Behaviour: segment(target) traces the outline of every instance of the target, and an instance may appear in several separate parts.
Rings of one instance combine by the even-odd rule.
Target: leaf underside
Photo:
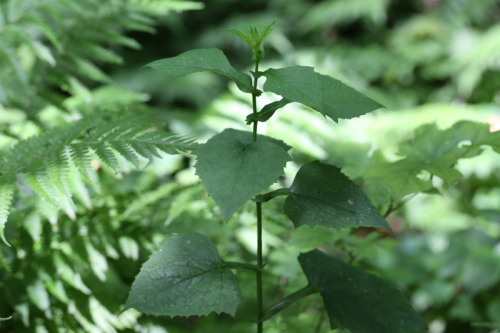
[[[312,227],[319,225],[327,227],[371,227],[391,229],[387,222],[376,209],[363,191],[343,174],[338,167],[315,161],[301,167],[295,178],[293,183],[289,190],[289,195],[285,202],[284,210],[296,227],[306,224]]]
[[[153,69],[158,72],[169,76],[180,77],[197,72],[212,71],[225,75],[233,79],[240,90],[246,93],[261,94],[258,90],[253,88],[251,76],[240,72],[233,68],[224,54],[221,50],[214,48],[209,49],[200,49],[188,51],[175,57],[158,60],[150,63],[145,66]]]
[[[298,66],[294,66],[280,69],[269,69],[261,73],[259,73],[267,79],[264,85],[264,91],[272,92],[279,95],[292,102],[297,102],[308,106],[337,122],[339,118],[348,119],[359,116],[383,107],[383,106],[339,81],[332,78],[315,72],[312,67]]]
[[[347,329],[354,333],[410,333],[422,331],[427,329],[427,324],[413,308],[400,291],[394,288],[388,283],[377,277],[367,273],[361,269],[345,263],[318,250],[314,250],[307,253],[300,254],[299,259],[300,264],[308,280],[310,285],[315,285],[319,290],[329,317],[331,329]]]
[[[212,312],[220,313],[224,312],[234,316],[237,306],[242,298],[237,278],[229,268],[219,268],[222,260],[216,246],[205,236],[197,233],[192,235],[176,236],[168,237],[158,251],[152,255],[142,267],[134,282],[128,299],[121,313],[131,308],[147,314],[175,316],[207,315]]]
[[[225,221],[229,221],[234,212],[254,196],[267,189],[283,174],[285,165],[291,158],[281,146],[268,139],[259,139],[254,143],[248,143],[230,139],[236,134],[235,130],[230,130],[214,136],[207,143],[192,152],[197,156],[196,171],[202,181],[204,186],[220,208]],[[239,133],[238,135],[248,135]]]
[[[265,122],[271,118],[278,109],[282,108],[292,102],[292,101],[285,99],[287,98],[282,98],[281,100],[267,104],[259,112],[255,114],[251,114],[246,117],[246,121],[247,125],[249,125],[253,122],[257,121],[261,122]]]

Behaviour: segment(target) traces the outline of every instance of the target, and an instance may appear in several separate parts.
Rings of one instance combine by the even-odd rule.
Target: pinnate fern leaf
[[[9,207],[11,203],[12,197],[14,190],[14,185],[15,179],[12,177],[4,177],[4,179],[0,178],[0,237],[4,243],[8,245],[4,235],[4,229],[9,213]]]
[[[40,135],[20,142],[9,151],[1,155],[0,163],[0,230],[3,230],[7,217],[15,182],[15,175],[21,173],[25,175],[26,183],[38,193],[47,201],[59,208],[59,197],[65,198],[63,205],[67,206],[66,198],[73,206],[69,174],[72,167],[76,169],[94,184],[98,181],[95,170],[91,164],[93,157],[93,153],[104,163],[117,172],[121,171],[116,156],[117,152],[138,168],[142,167],[139,155],[152,162],[154,156],[159,157],[159,150],[172,154],[183,153],[190,151],[198,146],[193,139],[179,136],[161,130],[154,126],[152,121],[143,117],[125,117],[111,121],[96,116],[92,118],[84,119],[60,128],[56,128],[46,131]],[[3,240],[3,231],[0,231],[0,236]]]

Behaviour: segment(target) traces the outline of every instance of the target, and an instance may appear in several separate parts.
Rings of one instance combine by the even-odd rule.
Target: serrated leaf
[[[249,145],[253,142],[253,133],[251,132],[238,130],[230,128],[226,128],[226,129],[211,139],[218,140],[227,141],[231,140],[235,140],[239,141],[244,144]],[[292,147],[284,143],[283,141],[276,139],[263,135],[257,134],[257,142],[262,140],[270,142],[275,144],[281,147],[288,152]]]
[[[240,90],[244,92],[260,95],[259,91],[253,88],[251,77],[249,75],[239,72],[232,67],[224,54],[221,50],[214,48],[209,49],[200,49],[188,51],[178,56],[159,60],[149,63],[144,67],[149,67],[163,74],[175,77],[181,77],[192,73],[206,71],[213,71],[227,76],[233,79]]]
[[[242,135],[233,130],[216,135],[204,145],[194,150],[193,154],[197,155],[196,172],[200,177],[204,186],[220,208],[226,223],[231,218],[234,212],[254,196],[266,189],[284,173],[283,169],[290,157],[281,146],[266,140],[258,140],[254,143],[249,144],[236,140],[222,140],[221,137],[228,137],[232,135]]]
[[[427,329],[427,324],[413,308],[400,291],[394,288],[388,283],[377,277],[367,273],[361,269],[345,263],[318,250],[314,250],[307,253],[301,253],[298,259],[310,285],[316,286],[319,290],[330,320],[330,326],[332,330],[338,328],[347,329],[354,333],[412,333]]]
[[[330,77],[315,72],[312,67],[298,66],[294,66],[280,69],[269,69],[258,74],[267,78],[264,87],[264,91],[272,92],[281,96],[293,102],[297,102],[308,106],[337,122],[339,118],[346,119],[354,118],[383,107],[383,106],[367,97],[341,82]]]
[[[120,171],[120,167],[115,155],[109,146],[104,143],[100,142],[99,143],[91,144],[90,146],[95,152],[98,157],[105,163],[112,168],[115,172],[119,173]]]
[[[292,102],[292,101],[289,100],[285,98],[284,98],[279,101],[273,102],[264,106],[257,114],[251,114],[246,117],[246,121],[247,125],[249,125],[254,122],[256,121],[261,122],[265,122],[272,117],[277,110],[283,107]]]
[[[414,192],[426,191],[432,188],[432,180],[421,180],[417,176],[424,170],[443,179],[445,183],[450,184],[462,177],[461,173],[454,168],[459,159],[474,157],[482,152],[481,146],[488,145],[500,154],[500,132],[490,133],[488,124],[477,123],[466,121],[462,121],[445,130],[440,130],[433,124],[427,124],[415,129],[415,139],[400,146],[399,154],[406,157],[395,162],[381,162],[369,164],[363,169],[362,174],[366,177],[377,179],[392,190],[394,201]],[[460,142],[470,140],[470,144],[459,146]]]
[[[219,268],[222,260],[216,246],[205,236],[197,233],[192,235],[168,237],[163,244],[158,252],[154,253],[144,265],[133,283],[131,292],[124,308],[120,313],[132,308],[147,314],[175,316],[206,315],[212,312],[220,313],[224,312],[234,316],[237,306],[241,299],[241,293],[236,276],[227,268]]]
[[[91,165],[92,160],[89,154],[89,149],[87,145],[83,144],[74,144],[69,148],[70,152],[73,162],[80,172],[83,175],[94,184],[97,184],[97,178],[94,170]]]
[[[319,225],[327,227],[371,227],[391,229],[387,222],[376,209],[363,191],[343,174],[338,167],[315,161],[301,167],[294,180],[289,190],[289,195],[285,201],[284,210],[296,227],[306,224],[312,227]]]
[[[140,164],[136,154],[135,154],[134,150],[129,147],[126,143],[116,140],[118,141],[113,141],[109,143],[111,147],[119,153],[126,159],[134,164],[134,166],[138,169],[140,169]]]
[[[265,40],[272,30],[272,26],[274,25],[275,21],[268,26],[257,24],[241,24],[235,28],[227,29],[226,31],[230,32],[237,36],[248,44],[252,49],[252,60],[256,62],[260,62],[265,56],[264,45]]]

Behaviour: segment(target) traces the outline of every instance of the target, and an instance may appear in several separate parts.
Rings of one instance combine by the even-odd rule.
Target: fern
[[[140,49],[140,43],[124,34],[130,31],[140,31],[154,33],[155,18],[174,10],[197,9],[201,5],[185,1],[134,1],[118,0],[114,1],[84,0],[79,1],[67,0],[10,0],[0,3],[0,61],[7,64],[0,69],[0,101],[4,106],[21,110],[27,113],[30,120],[37,122],[37,113],[48,105],[52,105],[64,111],[69,111],[63,104],[68,95],[60,92],[60,88],[71,95],[87,91],[94,82],[112,82],[111,78],[101,70],[102,63],[119,64],[124,60],[112,49],[118,46]],[[31,64],[22,59],[34,57],[35,61]]]
[[[21,173],[25,174],[26,183],[47,201],[59,208],[59,195],[72,202],[68,175],[72,164],[77,170],[93,183],[98,182],[91,164],[93,151],[105,163],[118,173],[120,169],[116,156],[117,152],[140,169],[139,155],[145,158],[151,163],[154,156],[160,157],[158,150],[171,154],[185,153],[198,146],[191,138],[183,137],[161,131],[151,123],[151,119],[136,116],[124,117],[111,121],[106,121],[105,117],[86,118],[61,128],[55,128],[44,132],[40,135],[20,142],[4,155],[0,170],[0,235],[4,241],[3,230],[7,217],[15,180],[15,175]]]

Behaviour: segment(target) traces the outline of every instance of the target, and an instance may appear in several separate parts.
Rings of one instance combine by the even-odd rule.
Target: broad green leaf
[[[264,106],[261,111],[260,111],[256,114],[251,114],[246,117],[246,121],[247,125],[249,125],[254,122],[257,121],[261,122],[265,122],[272,117],[277,110],[285,106],[290,103],[291,103],[291,101],[284,98],[279,101],[273,102]]]
[[[200,49],[188,51],[178,56],[159,60],[149,63],[144,67],[149,67],[165,75],[176,77],[180,77],[197,72],[208,71],[213,71],[227,76],[233,79],[240,90],[244,92],[260,95],[260,91],[253,88],[251,77],[249,75],[239,72],[232,67],[224,54],[221,50],[214,48],[209,49]]]
[[[232,140],[236,140],[246,145],[250,145],[253,141],[253,133],[251,132],[238,130],[230,128],[227,128],[222,132],[212,138],[212,139],[217,140],[227,141]],[[287,151],[291,149],[292,147],[286,144],[282,141],[262,135],[257,134],[257,142],[262,140],[270,142],[275,144],[281,147]]]
[[[300,264],[308,280],[310,286],[316,286],[319,290],[330,320],[330,326],[332,330],[338,328],[347,329],[354,333],[411,333],[428,329],[426,323],[412,307],[403,294],[388,283],[377,277],[367,273],[361,269],[345,263],[318,250],[314,250],[307,253],[300,254],[299,259]]]
[[[121,313],[131,308],[147,314],[175,316],[206,315],[214,311],[218,313],[225,312],[234,316],[237,306],[242,298],[237,278],[229,268],[221,268],[221,258],[216,246],[205,236],[197,233],[192,235],[176,236],[168,237],[157,252],[152,255],[142,267],[134,282],[128,299]]]
[[[306,224],[312,227],[319,225],[327,227],[373,227],[391,230],[389,225],[372,204],[364,192],[341,172],[339,168],[318,161],[314,161],[301,167],[294,180],[284,206],[284,210],[296,227]]]
[[[281,96],[293,102],[301,103],[310,107],[324,115],[328,116],[337,122],[339,118],[348,119],[359,116],[383,107],[383,106],[367,97],[341,82],[330,77],[315,72],[312,67],[296,66],[279,69],[269,69],[258,74],[267,78],[264,87],[264,91],[272,92]]]
[[[433,124],[427,124],[420,127],[416,130],[414,139],[402,145],[399,150],[399,154],[406,157],[395,162],[380,162],[367,165],[362,172],[365,177],[377,179],[392,190],[394,201],[414,192],[426,191],[432,188],[431,179],[424,180],[417,177],[424,169],[431,174],[440,177],[445,183],[450,184],[462,177],[461,173],[454,168],[459,159],[474,157],[481,153],[481,146],[488,145],[500,154],[500,132],[491,133],[487,124],[476,123],[467,121],[462,121],[455,124],[450,128],[445,130],[440,130]],[[470,141],[470,144],[459,145],[465,141]]]
[[[237,36],[248,44],[252,49],[252,60],[256,62],[260,62],[264,58],[265,54],[264,47],[264,42],[267,37],[270,33],[275,22],[274,22],[269,25],[251,24],[241,24],[235,28],[227,29],[226,31],[230,32]]]
[[[197,155],[196,172],[201,179],[204,186],[220,208],[226,223],[231,218],[234,212],[254,196],[267,189],[283,174],[285,165],[291,158],[282,147],[268,140],[258,139],[254,144],[231,139],[222,141],[221,138],[228,138],[234,135],[242,135],[240,131],[227,130],[210,139],[206,144],[194,150],[193,154]]]

